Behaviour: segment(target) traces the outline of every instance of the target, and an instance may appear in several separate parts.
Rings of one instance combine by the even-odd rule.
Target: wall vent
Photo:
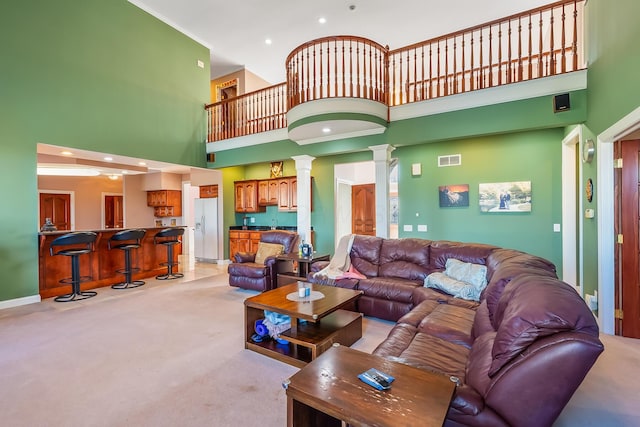
[[[461,165],[461,154],[456,154],[452,155],[440,156],[438,158],[438,167],[454,166],[458,166]]]

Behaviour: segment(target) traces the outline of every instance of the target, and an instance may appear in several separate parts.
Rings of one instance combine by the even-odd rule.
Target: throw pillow
[[[454,279],[441,272],[436,272],[427,276],[425,280],[425,286],[443,291],[455,297],[467,300],[471,300],[478,301],[479,297],[479,293],[473,285]]]
[[[270,243],[259,242],[258,247],[255,258],[255,263],[263,264],[268,257],[272,256],[276,256],[282,254],[283,250],[283,245]]]
[[[487,278],[486,280],[487,267],[484,265],[468,263],[450,257],[446,262],[445,274],[450,277],[460,281],[464,282],[473,286],[480,292],[487,286]]]

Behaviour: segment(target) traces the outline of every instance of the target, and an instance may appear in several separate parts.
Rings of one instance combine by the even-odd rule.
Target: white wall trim
[[[41,298],[40,295],[34,295],[32,296],[24,297],[8,300],[0,301],[0,310],[10,308],[41,302]]]
[[[254,146],[261,144],[271,143],[275,141],[284,140],[288,140],[288,129],[286,128],[275,130],[228,139],[221,141],[206,143],[206,153],[212,153],[234,149]]]
[[[583,264],[582,237],[582,215],[579,215],[579,226],[576,225],[576,212],[582,212],[582,202],[578,207],[576,201],[577,197],[576,166],[576,153],[582,139],[582,126],[578,125],[562,141],[562,256],[563,262],[562,279],[576,288],[580,295],[583,295],[583,286],[582,273],[578,273],[577,259],[582,266]],[[577,240],[580,250],[579,256],[576,256],[576,244]],[[580,169],[580,183],[583,171]]]
[[[599,302],[598,319],[603,333],[615,334],[614,310],[615,306],[615,279],[614,270],[615,266],[614,255],[615,248],[614,211],[615,196],[614,191],[613,156],[613,143],[640,128],[640,106],[597,136],[597,166],[599,194],[597,198],[598,218],[597,224],[598,244],[598,286]]]
[[[395,121],[478,107],[497,104],[584,89],[587,87],[587,70],[582,70],[569,73],[489,88],[412,103],[390,108],[390,122]]]

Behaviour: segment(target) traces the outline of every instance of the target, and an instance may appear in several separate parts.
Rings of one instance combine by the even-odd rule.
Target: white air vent
[[[439,156],[438,159],[438,167],[454,166],[458,166],[461,165],[461,154],[453,154],[455,155]]]

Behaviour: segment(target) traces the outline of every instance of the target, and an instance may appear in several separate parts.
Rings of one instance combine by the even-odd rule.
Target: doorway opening
[[[124,220],[123,195],[118,193],[103,193],[102,202],[102,224],[105,229],[124,228]]]

